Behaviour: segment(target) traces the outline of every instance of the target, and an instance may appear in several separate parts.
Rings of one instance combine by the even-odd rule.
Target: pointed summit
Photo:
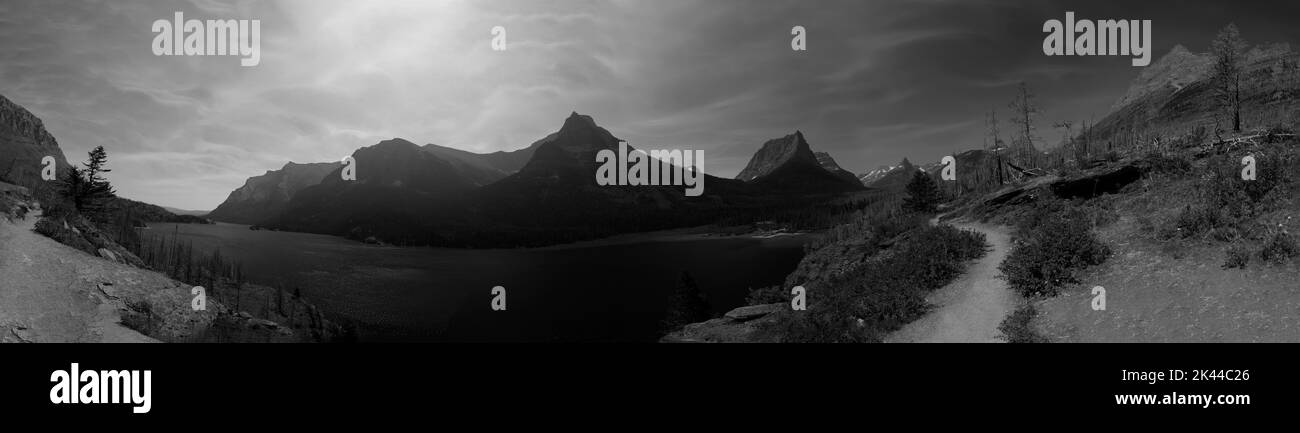
[[[781,166],[792,162],[799,163],[817,165],[817,159],[800,130],[792,134],[765,142],[760,149],[751,159],[747,166],[737,175],[736,179],[749,182],[768,174]]]
[[[824,153],[820,156],[811,150],[810,146],[801,131],[797,130],[792,134],[780,138],[767,141],[751,159],[747,166],[737,175],[736,179],[787,192],[825,192],[858,189],[862,186],[852,174],[839,168],[829,154]]]
[[[591,116],[579,114],[575,111],[565,120],[560,132],[576,128],[581,129],[590,129],[599,128],[596,124]]]
[[[915,172],[922,169],[912,163],[905,157],[897,166],[891,167],[887,167],[888,171],[881,173],[877,171],[870,173],[870,178],[864,174],[864,184],[871,188],[895,191],[902,191],[908,182],[910,182]]]

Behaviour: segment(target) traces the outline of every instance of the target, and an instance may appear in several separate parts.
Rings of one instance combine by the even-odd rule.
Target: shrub
[[[1249,262],[1251,254],[1250,250],[1242,244],[1235,244],[1226,249],[1226,258],[1223,267],[1225,269],[1229,269],[1236,268],[1245,269]]]
[[[1167,155],[1161,152],[1153,152],[1146,155],[1143,160],[1150,167],[1150,171],[1154,173],[1177,176],[1187,174],[1191,172],[1193,167],[1190,159],[1185,155],[1181,153],[1175,153],[1171,155]]]
[[[1040,343],[1048,341],[1035,332],[1032,327],[1032,320],[1037,314],[1036,308],[1030,303],[1026,303],[1015,310],[1002,321],[997,329],[1003,334],[999,337],[1009,343]]]
[[[1175,219],[1175,231],[1172,235],[1183,238],[1202,235],[1218,228],[1223,227],[1231,223],[1229,219],[1220,208],[1203,204],[1196,205],[1186,205]],[[1168,232],[1165,236],[1171,236]]]
[[[1078,274],[1082,269],[1103,263],[1110,253],[1110,249],[1095,236],[1086,214],[1075,209],[1052,213],[1042,218],[1039,224],[1028,229],[1016,243],[1008,257],[999,267],[1011,287],[1023,296],[1052,295],[1063,285],[1078,282]]]
[[[807,311],[791,313],[787,320],[777,325],[786,342],[849,342],[878,341],[886,334],[925,314],[930,307],[924,299],[928,293],[945,285],[960,275],[966,261],[980,257],[988,250],[983,234],[943,225],[918,228],[898,244],[867,264],[809,288],[809,303]]]
[[[1300,255],[1300,248],[1293,237],[1288,234],[1283,232],[1278,232],[1261,248],[1259,255],[1266,262],[1276,264],[1282,264]]]
[[[17,219],[25,219],[27,208],[4,192],[0,192],[0,216],[3,216],[10,220]]]
[[[668,299],[668,307],[661,325],[664,333],[670,332],[680,328],[684,325],[709,319],[711,307],[706,295],[698,286],[688,272],[683,271],[675,288]]]
[[[1121,217],[1115,207],[1114,196],[1107,194],[1095,198],[1081,203],[1078,207],[1087,213],[1090,223],[1095,227],[1105,227],[1118,221]]]
[[[759,305],[789,302],[791,298],[790,291],[779,285],[775,285],[756,289],[750,289],[746,298],[746,305]]]
[[[37,233],[52,239],[60,243],[64,244],[92,255],[97,255],[97,248],[90,242],[85,237],[74,225],[61,218],[56,219],[47,217],[42,217],[35,225],[34,229]]]
[[[1289,161],[1284,155],[1276,153],[1269,155],[1256,152],[1256,175],[1254,180],[1245,180],[1241,178],[1241,158],[1237,156],[1222,155],[1213,157],[1209,163],[1212,175],[1203,186],[1208,193],[1209,205],[1223,208],[1232,217],[1252,216],[1268,195],[1288,180],[1286,166]]]
[[[1284,167],[1285,162],[1281,155],[1272,155],[1256,154],[1256,179],[1250,181],[1240,180],[1240,175],[1237,176],[1237,181],[1249,199],[1254,203],[1261,203],[1267,195],[1286,180],[1286,171]],[[1235,166],[1240,174],[1240,168]]]

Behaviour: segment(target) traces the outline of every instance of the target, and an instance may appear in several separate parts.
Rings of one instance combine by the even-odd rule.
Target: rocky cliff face
[[[1176,91],[1180,90],[1189,84],[1207,76],[1213,59],[1207,54],[1199,54],[1193,53],[1181,45],[1177,45],[1168,53],[1149,66],[1142,69],[1138,77],[1131,83],[1129,88],[1123,96],[1113,105],[1112,109],[1116,109],[1129,104],[1153,92],[1165,89]]]
[[[1121,151],[1125,148],[1149,142],[1155,135],[1176,136],[1189,134],[1202,127],[1212,136],[1215,130],[1231,131],[1233,121],[1221,102],[1210,70],[1213,59],[1209,55],[1192,53],[1179,46],[1143,70],[1111,112],[1096,122],[1091,129],[1091,138],[1100,149]],[[1300,112],[1300,56],[1285,43],[1252,47],[1247,53],[1242,75],[1241,96],[1242,128],[1252,129],[1294,122],[1295,115]]]
[[[743,170],[737,175],[736,179],[749,183],[767,191],[783,193],[805,193],[838,192],[861,189],[862,185],[853,174],[840,168],[827,153],[816,154],[812,151],[802,132],[797,131],[793,134],[765,142]]]
[[[817,157],[811,149],[800,130],[784,137],[770,140],[764,143],[759,151],[755,153],[745,168],[737,175],[736,179],[749,182],[769,174],[785,164],[808,164],[821,166]]]
[[[829,172],[851,183],[861,183],[854,174],[840,167],[828,152],[815,152],[814,154],[820,166]]]
[[[0,95],[0,180],[6,180],[12,183],[25,186],[33,186],[40,182],[41,160],[46,156],[53,157],[60,172],[70,166],[56,140],[45,128],[42,121],[26,109]]]
[[[326,174],[340,167],[341,163],[321,163],[299,164],[290,162],[278,170],[271,170],[262,175],[249,178],[243,186],[231,192],[227,199],[206,217],[218,221],[242,224],[256,224],[280,214],[293,196],[306,187],[318,184]]]

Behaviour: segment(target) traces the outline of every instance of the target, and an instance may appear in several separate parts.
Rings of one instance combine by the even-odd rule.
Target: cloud
[[[980,144],[984,112],[1004,108],[1016,83],[1029,80],[1044,101],[1043,131],[1054,120],[1101,115],[1136,73],[1126,60],[1045,58],[1040,51],[1042,20],[1085,8],[1076,2],[942,1],[626,0],[390,1],[296,0],[269,2],[229,0],[82,2],[21,0],[0,2],[0,92],[42,117],[72,161],[100,143],[109,149],[113,181],[124,196],[175,207],[211,210],[248,177],[294,162],[334,161],[362,146],[395,137],[483,152],[521,148],[557,129],[571,110],[593,115],[600,124],[642,148],[704,149],[712,175],[733,176],[763,142],[801,129],[817,150],[830,151],[845,168],[859,172],[909,156],[919,162]],[[1296,6],[1225,9],[1141,2],[1088,2],[1089,15],[1157,19],[1156,57],[1177,42],[1195,48],[1230,18],[1239,21],[1248,37],[1288,40],[1297,31],[1271,22]],[[233,57],[158,57],[151,54],[152,21],[170,18],[176,10],[196,19],[260,19],[262,24],[262,64],[246,69]],[[790,51],[790,29],[797,24],[808,29],[808,51]],[[507,28],[508,51],[490,50],[491,29],[497,25]]]

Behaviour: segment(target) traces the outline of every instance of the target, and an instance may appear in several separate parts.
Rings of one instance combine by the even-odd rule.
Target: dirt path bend
[[[144,271],[89,255],[45,237],[32,230],[40,214],[35,212],[24,220],[9,221],[0,216],[0,342],[154,342],[158,341],[119,324],[120,311],[113,301],[118,290],[113,285],[126,286],[125,278],[133,283],[152,282]]]
[[[968,267],[965,274],[948,285],[932,293],[927,300],[938,308],[920,319],[905,326],[885,339],[886,342],[1000,342],[998,327],[1004,318],[1014,310],[1017,300],[1016,296],[999,277],[998,267],[1009,253],[1011,244],[1008,230],[1004,227],[968,223],[952,225],[958,228],[977,231],[985,234],[992,249],[983,257]]]

